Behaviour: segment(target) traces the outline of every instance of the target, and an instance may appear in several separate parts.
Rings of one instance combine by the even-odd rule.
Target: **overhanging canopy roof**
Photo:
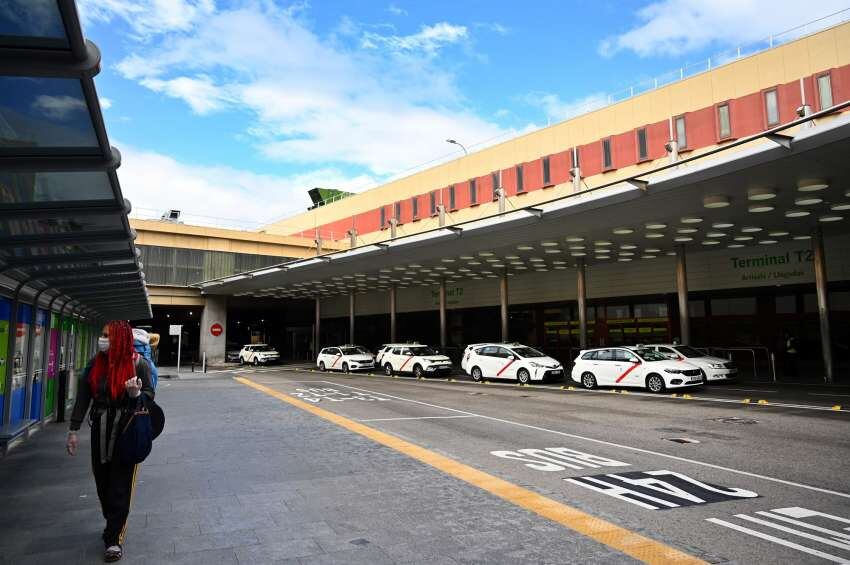
[[[0,284],[12,292],[43,295],[84,314],[101,319],[122,318],[149,318],[151,313],[141,265],[127,216],[131,204],[123,198],[115,170],[120,164],[120,153],[109,144],[93,78],[99,72],[100,54],[95,44],[84,40],[74,0],[7,0],[0,14]]]
[[[621,181],[539,204],[459,224],[198,284],[204,293],[299,298],[386,289],[390,286],[435,285],[440,279],[495,278],[504,272],[518,277],[527,272],[569,269],[580,260],[590,264],[615,261],[651,260],[684,245],[690,253],[721,247],[767,246],[787,238],[807,239],[816,227],[828,234],[850,232],[845,210],[850,208],[850,167],[846,166],[850,149],[850,116],[844,114],[822,119],[849,106],[846,102],[813,116],[815,126],[803,119],[706,153]]]

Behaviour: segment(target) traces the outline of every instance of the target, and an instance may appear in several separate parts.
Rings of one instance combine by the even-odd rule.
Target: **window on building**
[[[437,215],[437,196],[436,192],[431,192],[429,195],[429,212],[431,216]]]
[[[415,219],[419,217],[419,212],[418,197],[412,197],[411,200],[411,205],[412,217]]]
[[[401,219],[401,202],[396,202],[394,205],[394,217],[396,221],[400,223]]]
[[[498,172],[491,173],[492,197],[493,202],[498,199],[499,180],[500,176]]]
[[[687,147],[686,123],[685,116],[680,116],[675,118],[675,131],[677,144],[679,149]]]
[[[643,161],[648,159],[648,154],[647,135],[646,128],[641,128],[637,130],[637,137],[638,159],[639,161]]]
[[[456,194],[455,187],[456,186],[452,185],[449,188],[449,209],[451,210],[455,210],[456,208]]]
[[[543,182],[544,186],[552,184],[551,180],[551,176],[550,157],[547,156],[542,159],[543,177]]]
[[[382,206],[380,209],[380,228],[382,229],[386,227],[386,209]]]
[[[516,173],[516,188],[518,194],[524,192],[523,168],[523,165],[518,165],[515,167]]]
[[[817,81],[818,93],[820,105],[820,109],[825,109],[831,107],[833,104],[833,100],[831,84],[831,78],[829,74],[818,76]]]
[[[729,108],[728,103],[724,103],[717,106],[718,131],[719,138],[723,139],[731,136],[731,126]]]
[[[476,179],[471,179],[469,182],[469,192],[470,204],[474,205],[478,203],[477,196],[477,184]]]
[[[613,166],[611,140],[610,138],[602,140],[603,165],[603,169],[609,169],[613,168]]]
[[[765,106],[767,122],[768,127],[776,125],[780,122],[778,105],[777,92],[776,90],[769,90],[764,93]]]

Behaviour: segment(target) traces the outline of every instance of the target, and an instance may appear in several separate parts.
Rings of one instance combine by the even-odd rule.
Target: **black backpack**
[[[117,441],[117,451],[121,462],[126,465],[134,465],[143,462],[152,450],[152,442],[162,431],[164,427],[164,414],[161,408],[152,400],[141,394],[138,398],[135,406],[121,429],[121,433]]]

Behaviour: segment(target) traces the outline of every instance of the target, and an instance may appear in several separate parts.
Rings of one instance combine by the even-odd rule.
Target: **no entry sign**
[[[223,328],[221,324],[219,323],[215,323],[211,325],[210,330],[211,335],[216,337],[220,336],[223,332]]]

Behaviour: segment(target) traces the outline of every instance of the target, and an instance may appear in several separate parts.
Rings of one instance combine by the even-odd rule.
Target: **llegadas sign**
[[[740,281],[787,281],[806,277],[811,268],[806,265],[812,262],[813,251],[809,249],[796,249],[777,254],[765,254],[757,256],[735,257],[730,258],[732,269],[740,273]]]

